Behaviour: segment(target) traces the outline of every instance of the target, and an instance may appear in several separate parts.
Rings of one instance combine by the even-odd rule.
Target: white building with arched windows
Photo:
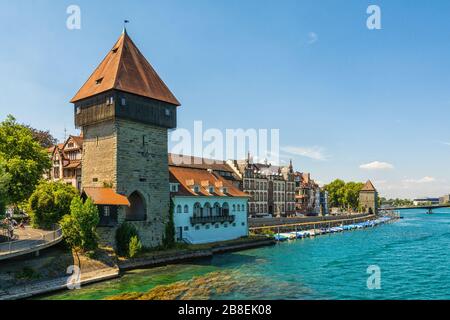
[[[169,166],[171,196],[174,206],[174,221],[176,230],[177,240],[194,244],[207,243],[237,239],[248,235],[247,205],[249,196],[240,190],[229,181],[210,170],[177,166]]]

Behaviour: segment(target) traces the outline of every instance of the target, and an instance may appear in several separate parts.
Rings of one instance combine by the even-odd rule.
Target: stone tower
[[[134,224],[138,230],[144,246],[151,247],[161,244],[169,208],[168,129],[176,128],[177,118],[177,108],[180,104],[136,46],[125,30],[101,63],[71,101],[74,105],[75,125],[81,128],[84,136],[82,168],[82,186],[85,194],[93,199],[100,209],[101,223],[99,230],[102,239],[113,243],[115,229],[124,221]]]
[[[359,205],[361,209],[362,210],[366,213],[370,212],[376,214],[378,211],[378,195],[377,191],[370,180],[366,182],[366,183],[361,190],[359,196]]]

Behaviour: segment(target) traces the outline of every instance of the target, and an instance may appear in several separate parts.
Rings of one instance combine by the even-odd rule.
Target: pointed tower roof
[[[369,192],[367,191],[375,192],[376,190],[371,181],[369,179],[360,191],[364,191]]]
[[[77,93],[70,101],[73,103],[107,91],[113,89],[119,90],[180,106],[179,102],[164,83],[150,64],[135,45],[124,28],[124,31],[112,49]]]

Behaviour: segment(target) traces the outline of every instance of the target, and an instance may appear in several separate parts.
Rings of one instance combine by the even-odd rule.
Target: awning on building
[[[126,206],[130,206],[129,200],[124,196],[116,193],[113,189],[109,188],[102,188],[88,187],[84,189],[84,193],[97,205],[103,205]]]

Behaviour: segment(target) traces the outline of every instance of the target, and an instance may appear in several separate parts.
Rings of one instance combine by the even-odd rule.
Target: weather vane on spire
[[[124,20],[123,32],[125,33],[126,31],[126,24],[130,23],[130,21],[128,20]]]

